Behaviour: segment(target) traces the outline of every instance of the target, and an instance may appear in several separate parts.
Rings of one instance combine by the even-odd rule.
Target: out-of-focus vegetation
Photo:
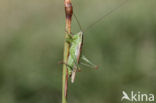
[[[69,103],[120,103],[122,94],[122,90],[129,92],[132,90],[136,91],[140,91],[144,93],[152,93],[156,94],[156,84],[155,80],[156,76],[156,15],[155,11],[156,7],[156,0],[129,0],[129,2],[121,8],[105,18],[105,21],[95,26],[89,31],[85,33],[83,53],[95,63],[99,66],[99,70],[95,70],[84,67],[82,67],[82,71],[76,75],[76,80],[74,84],[69,83],[69,91],[68,98]],[[1,0],[0,3],[0,103],[61,103],[62,65],[58,65],[58,61],[62,60],[63,54],[64,31],[65,25],[64,4],[64,0]],[[84,29],[112,8],[119,5],[120,0],[116,1],[117,0],[72,0],[74,3],[74,10],[81,24]],[[76,21],[73,19],[72,30],[74,34],[79,31]]]

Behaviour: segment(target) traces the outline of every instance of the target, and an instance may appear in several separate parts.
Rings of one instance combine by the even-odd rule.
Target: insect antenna
[[[125,0],[123,1],[117,6],[113,8],[101,17],[97,20],[88,26],[83,32],[87,32],[88,31],[95,26],[101,22],[99,21],[101,21],[106,17],[113,13],[115,11],[122,7],[123,5],[127,3],[127,1],[128,1],[130,0]]]
[[[79,21],[75,13],[73,13],[74,17],[75,17],[76,21],[77,22],[79,27],[81,31],[83,31]]]

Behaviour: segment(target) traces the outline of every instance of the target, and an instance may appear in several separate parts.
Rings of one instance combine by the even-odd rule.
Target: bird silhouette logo
[[[125,99],[131,101],[131,100],[128,95],[125,91],[122,91],[123,96],[121,100],[122,101]]]

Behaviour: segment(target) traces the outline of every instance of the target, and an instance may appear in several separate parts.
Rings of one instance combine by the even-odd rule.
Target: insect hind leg
[[[91,68],[98,69],[98,66],[94,64],[88,59],[83,55],[81,57],[82,60],[86,62],[87,63],[80,63],[83,65]]]

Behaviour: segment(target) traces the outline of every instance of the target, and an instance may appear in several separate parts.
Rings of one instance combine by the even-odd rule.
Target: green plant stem
[[[63,62],[66,63],[67,63],[68,59],[70,45],[66,42],[66,37],[67,39],[68,35],[71,35],[71,21],[73,12],[72,3],[71,5],[71,0],[64,0],[65,7],[66,21],[66,32],[65,36],[64,49],[64,55],[63,59],[64,58]],[[62,78],[63,76],[62,81],[62,103],[67,103],[67,96],[68,82],[68,70],[66,65],[64,63],[63,65],[63,69]]]
[[[63,68],[63,72],[62,76],[63,74],[62,85],[62,103],[67,103],[67,92],[66,94],[67,90],[67,86],[66,88],[68,80],[68,73],[66,65],[64,63]],[[67,62],[68,58],[69,50],[69,45],[68,42],[67,44],[65,40],[64,45],[64,62]],[[65,34],[65,38],[66,38],[68,34]]]

